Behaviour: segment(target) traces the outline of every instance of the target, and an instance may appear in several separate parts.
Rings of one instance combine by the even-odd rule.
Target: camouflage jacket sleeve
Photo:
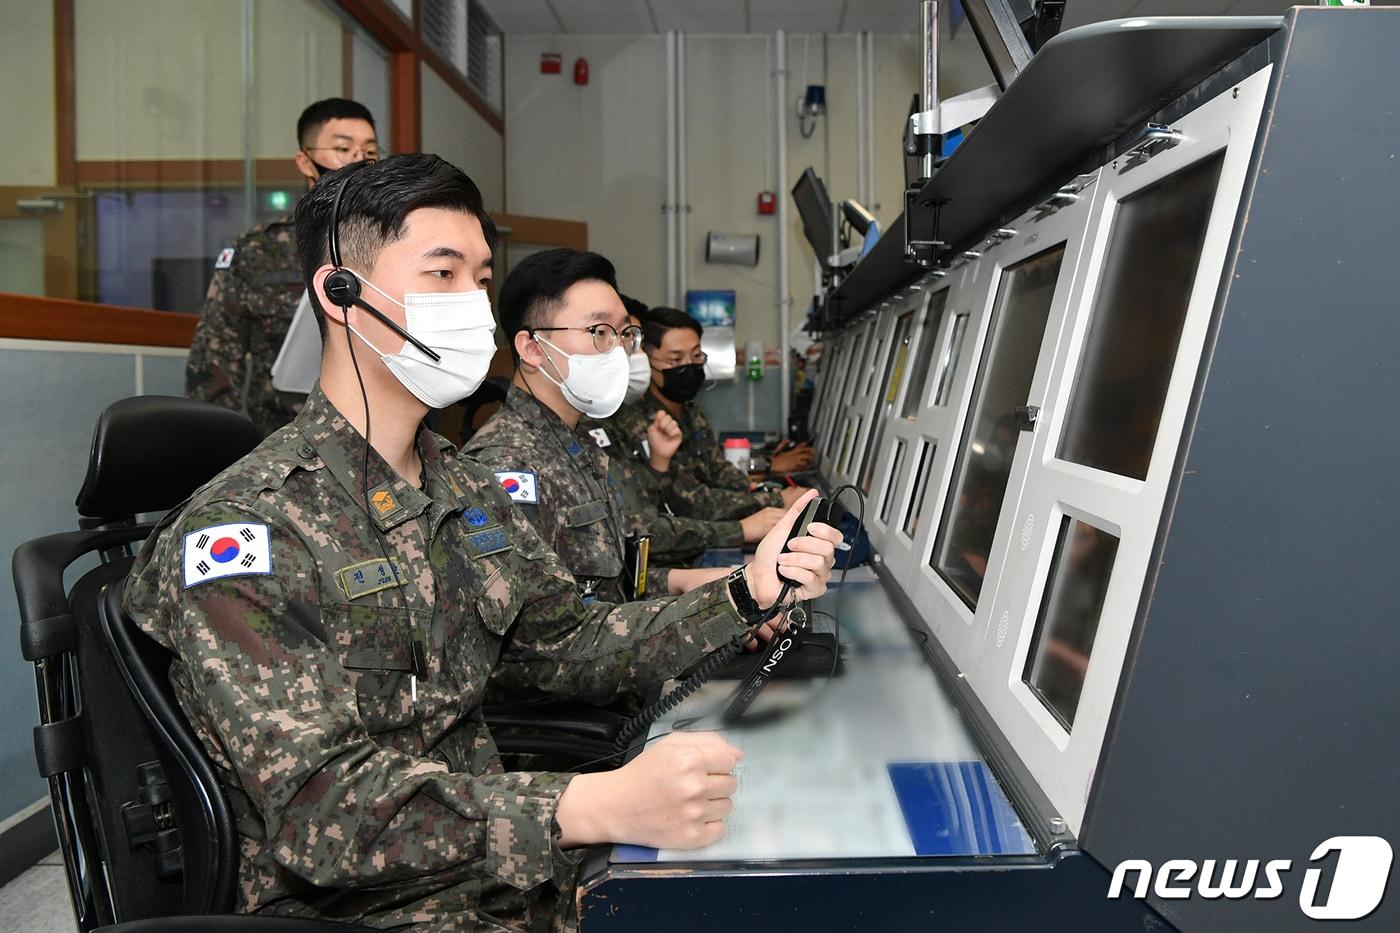
[[[663,486],[663,500],[678,514],[689,516],[705,516],[721,522],[738,520],[751,514],[766,505],[774,504],[781,505],[781,494],[733,490],[707,485],[694,468],[674,463],[670,472],[675,474],[668,485]]]
[[[519,550],[555,564],[525,578],[494,577],[477,606],[512,617],[501,661],[492,677],[496,685],[517,695],[532,694],[603,704],[622,694],[655,686],[749,631],[729,600],[725,580],[707,584],[679,597],[666,597],[616,605],[602,602],[583,603],[570,577],[516,509],[511,511],[510,537]]]
[[[721,522],[731,522],[749,515],[764,505],[781,505],[781,495],[762,492],[749,492],[745,478],[740,489],[724,489],[711,484],[701,464],[694,462],[695,458],[678,457],[672,464],[669,483],[663,483],[661,491],[664,502],[678,515]],[[650,417],[642,403],[633,403],[622,407],[610,422],[628,442],[640,444],[645,439]],[[711,430],[701,414],[700,427]],[[692,414],[698,414],[698,409],[691,408]],[[709,435],[713,442],[713,431]]]
[[[669,472],[662,474],[622,453],[611,458],[610,463],[617,474],[616,484],[622,494],[624,509],[634,533],[651,534],[651,560],[662,566],[673,566],[688,562],[709,547],[737,547],[743,544],[742,528],[737,521],[710,521],[667,514],[659,508],[663,500],[663,488],[671,485]]]
[[[171,674],[188,716],[215,742],[259,813],[277,863],[316,886],[331,887],[390,884],[445,872],[486,872],[518,890],[573,877],[575,857],[559,851],[555,808],[571,774],[454,771],[445,760],[417,757],[373,741],[359,714],[354,680],[326,641],[326,623],[319,604],[318,569],[309,549],[271,510],[217,502],[197,508],[179,519],[160,559],[140,567],[124,592],[127,609],[143,628],[177,655]],[[272,574],[222,577],[185,588],[182,546],[186,534],[229,521],[268,524]]]
[[[186,395],[236,410],[244,408],[243,393],[246,375],[246,357],[251,345],[251,316],[243,305],[242,297],[248,290],[242,276],[241,265],[236,262],[231,268],[215,270],[196,327],[186,365]]]

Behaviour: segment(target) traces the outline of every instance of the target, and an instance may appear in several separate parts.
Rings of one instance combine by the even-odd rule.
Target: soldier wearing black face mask
[[[299,267],[292,220],[289,214],[260,225],[241,236],[219,254],[188,357],[186,369],[186,395],[245,412],[265,435],[289,423],[303,404],[305,396],[279,392],[272,385],[271,368],[281,348],[305,287]],[[380,152],[371,111],[355,101],[333,98],[309,105],[298,120],[295,165],[310,189],[322,174],[362,160],[376,160]]]
[[[682,431],[681,445],[671,460],[671,471],[675,474],[666,492],[667,503],[676,514],[716,521],[739,519],[767,506],[787,506],[806,490],[793,486],[780,493],[750,489],[748,475],[726,460],[716,433],[694,399],[704,385],[706,356],[700,349],[702,326],[677,308],[652,308],[643,321],[643,347],[649,358],[652,379],[648,391],[639,401],[623,407],[612,419],[613,427],[632,443],[641,444],[656,411],[665,410],[675,418]]]

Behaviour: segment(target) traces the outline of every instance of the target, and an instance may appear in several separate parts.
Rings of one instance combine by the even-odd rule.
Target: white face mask
[[[629,366],[627,353],[620,345],[605,353],[587,355],[579,354],[567,354],[569,373],[562,381],[556,379],[542,368],[541,373],[558,387],[570,405],[588,417],[598,419],[610,417],[620,408],[628,389],[629,379]],[[550,348],[565,352],[544,338],[537,335],[533,338]],[[546,353],[546,358],[557,374],[558,370]]]
[[[649,386],[651,379],[651,370],[648,357],[645,352],[638,350],[628,356],[629,373],[627,389],[623,404],[629,404],[642,398]]]
[[[403,302],[399,302],[355,272],[356,278],[383,297],[404,309],[406,331],[441,357],[436,363],[407,341],[399,352],[387,355],[351,326],[350,331],[378,354],[386,367],[415,397],[431,408],[445,408],[473,394],[483,382],[496,349],[493,336],[495,324],[486,290],[439,293],[405,293]]]

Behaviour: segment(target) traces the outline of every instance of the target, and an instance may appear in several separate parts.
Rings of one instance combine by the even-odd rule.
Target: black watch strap
[[[742,565],[733,571],[726,578],[730,596],[737,610],[749,624],[758,624],[766,614],[766,610],[762,609],[753,597],[749,589]]]

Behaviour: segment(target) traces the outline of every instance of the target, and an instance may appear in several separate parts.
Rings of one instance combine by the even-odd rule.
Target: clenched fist
[[[668,471],[670,463],[682,441],[682,431],[672,415],[665,411],[658,409],[647,429],[647,437],[650,463],[653,469],[663,473]]]
[[[722,839],[737,783],[732,773],[743,753],[715,733],[672,733],[652,744],[620,770],[574,776],[558,802],[556,816],[561,832],[560,846],[568,847],[608,842],[677,849],[699,848]]]

